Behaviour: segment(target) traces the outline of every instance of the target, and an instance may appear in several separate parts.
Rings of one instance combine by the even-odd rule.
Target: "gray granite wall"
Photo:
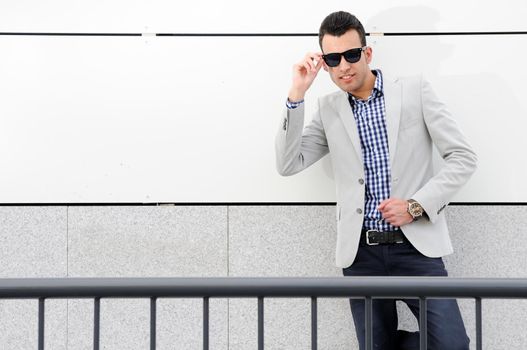
[[[341,270],[334,266],[335,226],[334,206],[80,206],[46,207],[0,207],[0,277],[145,277],[212,276],[341,276]],[[527,206],[450,206],[447,211],[455,253],[444,259],[451,277],[527,277],[527,240],[522,239],[527,223]],[[101,349],[146,349],[149,343],[149,300],[106,300],[101,300]],[[257,301],[253,299],[211,299],[211,349],[256,349],[257,320],[256,315]],[[92,349],[93,302],[88,300],[47,300],[46,305],[46,349]],[[306,299],[265,299],[266,349],[308,349],[310,345],[310,301]],[[202,305],[199,299],[159,299],[158,304],[158,349],[201,349]],[[484,349],[527,349],[527,335],[524,331],[527,300],[483,300]],[[0,300],[0,349],[35,349],[37,342],[37,302],[33,300]],[[348,300],[327,298],[319,301],[319,348],[331,350],[357,348]],[[459,300],[470,337],[474,338],[474,301]],[[415,330],[418,324],[402,302],[399,306],[401,327]]]

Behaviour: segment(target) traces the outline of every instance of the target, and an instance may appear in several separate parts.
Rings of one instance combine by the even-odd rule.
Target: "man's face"
[[[347,62],[342,55],[340,64],[336,67],[330,67],[323,63],[325,70],[329,72],[331,78],[336,85],[343,90],[350,93],[359,92],[363,87],[370,70],[368,65],[371,61],[372,57],[372,50],[368,46],[362,53],[358,62],[352,63]],[[354,48],[358,48],[362,47],[359,35],[356,30],[352,29],[339,37],[326,34],[322,40],[322,48],[324,54],[335,53],[340,53]]]

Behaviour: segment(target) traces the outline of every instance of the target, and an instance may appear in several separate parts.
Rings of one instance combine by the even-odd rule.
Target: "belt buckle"
[[[371,246],[379,245],[379,243],[370,243],[369,237],[369,233],[372,232],[381,232],[377,230],[367,230],[366,233],[366,243]]]

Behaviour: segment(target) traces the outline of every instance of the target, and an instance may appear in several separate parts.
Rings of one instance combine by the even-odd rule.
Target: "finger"
[[[322,53],[318,52],[314,53],[311,53],[310,55],[310,59],[313,64],[313,69],[314,71],[318,71],[322,66],[322,62],[321,64],[322,58]]]
[[[315,69],[314,66],[313,61],[310,59],[309,59],[305,61],[305,65],[306,63],[309,68],[308,71],[313,71]]]
[[[381,203],[378,207],[378,209],[381,213],[384,212],[389,209],[389,203]]]
[[[317,73],[322,67],[323,65],[323,60],[324,59],[320,58],[317,63],[315,68],[316,68]]]
[[[308,74],[311,70],[311,68],[307,62],[304,62],[302,65],[304,69],[305,67],[306,72],[308,72]]]
[[[298,63],[293,66],[294,71],[299,72],[303,72],[301,71],[306,68],[304,66],[303,63]]]
[[[314,64],[313,59],[314,58],[312,54],[307,54],[305,58],[304,62],[308,64],[310,68],[310,70],[314,70],[315,68]]]
[[[390,203],[391,202],[391,198],[390,198],[383,200],[378,207],[378,208],[380,211],[385,210],[386,205]]]
[[[391,213],[383,213],[383,217],[385,220],[389,219],[393,219],[395,216]]]
[[[317,53],[313,53],[312,58],[318,62],[319,61],[322,59],[322,53],[320,52],[315,52]]]

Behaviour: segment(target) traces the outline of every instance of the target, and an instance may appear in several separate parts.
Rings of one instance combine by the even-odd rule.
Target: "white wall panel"
[[[0,5],[0,31],[49,32],[189,32],[207,33],[228,32],[240,33],[249,32],[269,33],[292,32],[317,33],[320,22],[332,11],[343,10],[356,14],[363,22],[367,30],[376,32],[411,31],[526,31],[524,19],[527,15],[527,7],[524,0],[481,1],[473,0],[458,1],[454,0],[435,1],[429,0],[384,0],[372,2],[362,1],[328,0],[323,2],[287,1],[272,0],[258,1],[229,0],[225,1],[197,0],[183,3],[171,0],[51,0],[47,1],[30,0],[2,1]]]
[[[498,202],[525,202],[527,198],[527,187],[524,181],[527,176],[527,167],[521,159],[521,152],[527,148],[527,140],[524,135],[527,125],[527,106],[522,98],[526,91],[527,70],[524,63],[527,59],[527,36],[507,36],[422,37],[387,37],[374,39],[375,53],[374,65],[382,67],[388,72],[400,72],[400,74],[412,74],[422,71],[428,79],[432,81],[437,93],[446,103],[478,155],[478,169],[470,181],[454,199],[455,201]],[[438,167],[442,162],[436,162]]]
[[[147,44],[140,38],[3,37],[0,46],[5,55],[0,58],[0,109],[1,121],[0,136],[1,156],[5,163],[0,191],[3,202],[197,201],[270,201],[284,197],[283,188],[304,193],[302,200],[332,200],[333,185],[322,169],[311,171],[294,180],[284,181],[275,171],[274,141],[290,79],[290,66],[297,57],[298,49],[291,44],[301,42],[301,49],[309,45],[310,39],[236,38],[157,38]],[[316,190],[311,189],[313,176],[319,179]]]
[[[329,157],[303,173],[289,178],[280,177],[275,170],[274,140],[291,77],[291,65],[308,51],[317,49],[317,38],[269,37],[171,38],[63,37],[0,37],[0,144],[0,157],[3,161],[0,185],[1,202],[286,202],[336,201]],[[525,167],[515,156],[527,146],[520,133],[526,126],[526,106],[520,102],[527,73],[522,65],[527,59],[526,36],[449,36],[445,37],[371,37],[376,65],[392,73],[412,74],[423,70],[457,118],[480,156],[480,167],[470,184],[454,199],[458,201],[526,201],[527,188],[519,181],[527,176]],[[312,112],[316,96],[336,89],[322,70],[307,98],[307,111]]]

